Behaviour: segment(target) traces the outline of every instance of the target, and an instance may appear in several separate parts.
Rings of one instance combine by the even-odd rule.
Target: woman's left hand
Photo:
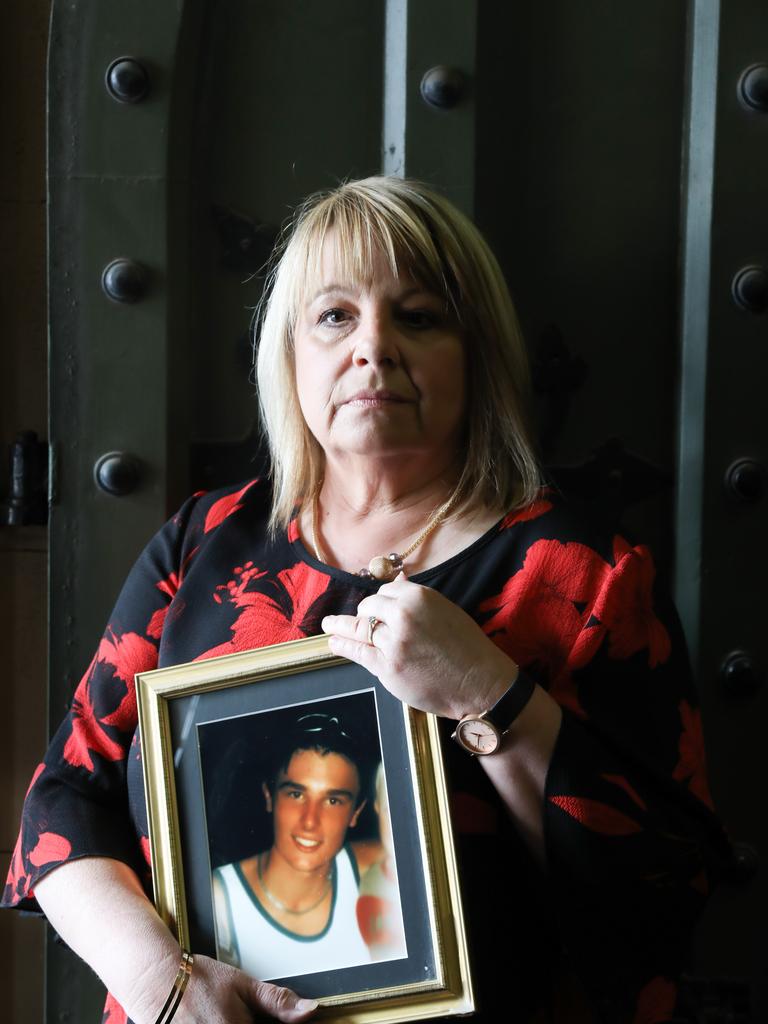
[[[500,698],[517,676],[518,666],[489,639],[467,613],[435,590],[413,583],[401,572],[396,579],[360,602],[357,616],[330,615],[323,618],[322,627],[330,636],[330,647],[333,652],[359,664],[377,677],[390,692],[408,705],[446,718],[459,719],[465,714],[484,712]],[[371,646],[368,642],[370,617],[376,618]]]

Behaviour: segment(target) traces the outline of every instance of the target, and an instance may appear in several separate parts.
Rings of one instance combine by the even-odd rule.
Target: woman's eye
[[[332,308],[321,313],[318,319],[318,323],[322,325],[338,326],[346,322],[348,315],[344,310],[337,308]]]
[[[430,328],[435,326],[438,320],[437,315],[431,311],[420,309],[415,309],[411,310],[402,310],[401,317],[410,327],[421,330]]]

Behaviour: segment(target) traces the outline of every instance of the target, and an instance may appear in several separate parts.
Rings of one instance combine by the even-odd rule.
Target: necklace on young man
[[[449,498],[449,499],[435,510],[422,531],[405,551],[400,554],[393,552],[388,555],[378,555],[373,557],[367,566],[360,569],[357,575],[367,579],[374,579],[380,582],[391,582],[404,567],[405,559],[419,547],[443,521],[455,503],[458,497],[458,489]],[[328,563],[317,539],[317,513],[320,487],[318,487],[313,496],[311,504],[311,518],[310,522],[311,538],[315,555],[318,561]]]
[[[257,875],[262,891],[272,905],[279,910],[287,914],[298,916],[304,915],[316,909],[326,898],[331,888],[332,882],[332,871],[329,870],[321,896],[313,903],[308,907],[299,910],[290,908],[269,890],[264,877],[262,869],[262,860],[266,853],[260,853],[257,858]]]

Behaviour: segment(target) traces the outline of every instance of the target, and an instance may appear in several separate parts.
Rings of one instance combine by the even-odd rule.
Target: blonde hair
[[[514,308],[498,263],[477,228],[456,208],[421,182],[377,175],[310,196],[298,207],[284,231],[273,255],[263,297],[257,311],[257,380],[261,413],[272,459],[273,491],[272,530],[287,526],[298,503],[315,492],[323,477],[323,451],[304,421],[297,395],[293,354],[294,329],[308,290],[321,279],[321,263],[325,242],[332,244],[341,281],[371,282],[376,258],[382,253],[394,275],[406,274],[443,299],[455,317],[465,340],[467,359],[467,430],[455,507],[483,505],[503,511],[531,503],[542,484],[528,418],[530,382],[527,357]]]

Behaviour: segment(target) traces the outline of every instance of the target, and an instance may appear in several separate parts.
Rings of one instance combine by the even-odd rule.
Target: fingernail
[[[319,1005],[317,1001],[318,1000],[301,998],[296,1002],[296,1009],[297,1009],[303,1012],[307,1012],[316,1009]]]

